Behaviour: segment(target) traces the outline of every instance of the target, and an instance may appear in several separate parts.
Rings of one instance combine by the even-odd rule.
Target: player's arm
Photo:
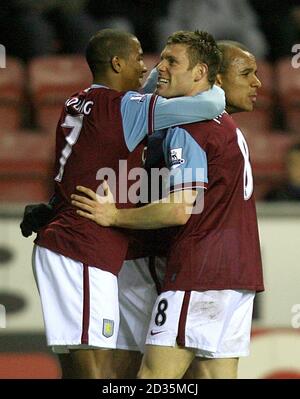
[[[81,216],[93,221],[102,226],[106,227],[110,226],[133,229],[154,229],[180,225],[184,225],[188,220],[191,214],[197,195],[197,191],[193,190],[183,190],[170,193],[167,197],[160,201],[154,202],[140,208],[128,209],[117,209],[107,182],[103,182],[103,186],[105,197],[98,196],[94,191],[78,185],[77,190],[86,195],[84,197],[73,193],[72,197],[72,204],[78,208],[77,213]]]
[[[123,96],[121,104],[121,112],[126,143],[129,150],[133,151],[137,144],[141,142],[146,135],[158,130],[181,124],[190,123],[214,118],[220,114],[225,109],[225,95],[223,90],[217,86],[213,86],[213,88],[194,96],[181,97],[168,99],[155,95],[144,95],[134,92],[128,92]]]
[[[128,209],[117,209],[115,205],[113,196],[109,189],[107,182],[103,182],[104,197],[98,195],[90,189],[83,187],[76,188],[87,196],[72,195],[72,204],[80,209],[76,212],[82,216],[94,221],[103,226],[111,226],[128,228],[133,229],[153,229],[185,224],[188,220],[192,212],[199,213],[202,211],[203,203],[203,196],[197,193],[205,188],[207,181],[207,161],[205,152],[189,133],[183,128],[178,128],[169,129],[163,144],[166,164],[169,170],[169,173],[165,180],[167,193],[161,201],[155,202],[140,208]]]
[[[171,126],[200,121],[214,118],[224,111],[225,105],[225,95],[223,89],[215,85],[210,89],[194,96],[181,97],[166,99],[159,96],[154,111],[154,130],[157,130],[170,127]]]
[[[158,77],[158,72],[156,68],[156,67],[152,69],[145,82],[141,90],[142,95],[143,94],[150,93],[154,93],[154,92],[156,89]]]

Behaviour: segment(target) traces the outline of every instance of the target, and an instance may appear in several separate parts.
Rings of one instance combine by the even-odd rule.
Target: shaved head
[[[217,76],[217,81],[222,88],[224,89],[226,97],[226,108],[227,112],[231,113],[247,111],[252,111],[257,97],[257,90],[261,87],[261,83],[257,77],[257,67],[255,57],[245,46],[238,42],[230,41],[220,41],[217,43],[222,55],[222,62],[221,67]]]
[[[219,71],[220,74],[226,73],[231,62],[231,61],[236,49],[239,49],[250,54],[250,52],[248,48],[241,43],[236,41],[226,40],[219,40],[221,41],[217,41],[217,45],[220,50],[222,54],[222,62]]]

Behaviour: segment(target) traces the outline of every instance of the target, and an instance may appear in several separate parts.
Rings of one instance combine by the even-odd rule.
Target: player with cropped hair
[[[186,168],[193,158],[193,148],[198,148],[199,156],[206,153],[207,161],[199,159],[199,164],[208,169],[208,182],[204,210],[201,214],[191,216],[184,227],[179,230],[169,249],[167,273],[163,290],[154,308],[147,339],[147,346],[142,367],[139,374],[141,378],[180,378],[197,355],[196,378],[235,378],[237,373],[238,357],[248,354],[254,292],[263,289],[262,275],[256,214],[252,193],[253,185],[248,149],[242,134],[228,115],[224,114],[214,121],[189,125],[169,130],[164,143],[165,159],[171,169],[174,165],[169,157],[173,148],[181,148]],[[238,44],[231,42],[223,42],[219,45],[225,55],[222,69],[216,80],[226,88],[228,112],[252,111],[260,84],[256,72],[255,58]],[[82,210],[80,214],[103,225],[111,225],[130,228],[164,227],[169,221],[163,214],[165,204],[152,204],[140,209],[118,211],[111,205],[100,205],[96,202],[74,197]],[[162,91],[165,96],[176,72],[176,59],[174,46],[158,67]],[[193,324],[191,309],[210,303],[206,310],[194,314],[200,321],[198,326]],[[198,147],[186,145],[192,136]],[[94,200],[96,196],[88,190],[82,190]],[[182,346],[177,348],[176,341]]]
[[[156,129],[164,128],[175,124],[200,120],[217,116],[224,104],[224,96],[219,88],[193,97],[167,100],[155,95],[142,95],[131,91],[139,88],[146,69],[140,44],[136,37],[128,33],[105,28],[93,36],[88,44],[86,57],[94,79],[92,86],[71,96],[66,102],[59,121],[56,134],[55,190],[54,212],[48,224],[39,230],[34,251],[34,268],[41,299],[48,346],[52,347],[59,353],[64,377],[91,378],[110,378],[114,375],[111,365],[111,352],[103,349],[115,349],[118,332],[119,317],[117,275],[127,252],[128,237],[116,228],[101,229],[95,224],[78,216],[70,201],[70,196],[77,184],[83,183],[95,190],[104,177],[99,175],[99,170],[110,169],[117,177],[116,187],[127,186],[127,174],[120,171],[120,160],[125,160],[129,171],[140,164],[143,147],[142,140]],[[118,206],[131,207],[132,203],[122,204],[118,199]]]

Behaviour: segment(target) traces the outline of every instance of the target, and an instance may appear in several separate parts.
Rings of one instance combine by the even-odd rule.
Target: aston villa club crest
[[[111,337],[113,335],[114,331],[114,321],[112,320],[107,319],[103,319],[103,325],[102,334],[107,338]]]

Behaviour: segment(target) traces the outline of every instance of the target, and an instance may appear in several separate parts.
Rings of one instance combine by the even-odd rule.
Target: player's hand
[[[100,196],[90,189],[82,186],[77,186],[76,190],[86,195],[82,196],[75,194],[71,194],[71,203],[78,208],[77,214],[95,222],[100,225],[104,227],[113,226],[116,219],[118,210],[115,205],[114,197],[106,181],[102,182],[102,187],[104,191],[104,196]]]
[[[42,204],[35,204],[27,205],[25,208],[22,223],[21,221],[20,228],[23,236],[27,238],[27,237],[31,236],[33,232],[38,232],[38,230],[47,224],[51,219],[53,215],[53,207],[48,204],[40,203]]]

